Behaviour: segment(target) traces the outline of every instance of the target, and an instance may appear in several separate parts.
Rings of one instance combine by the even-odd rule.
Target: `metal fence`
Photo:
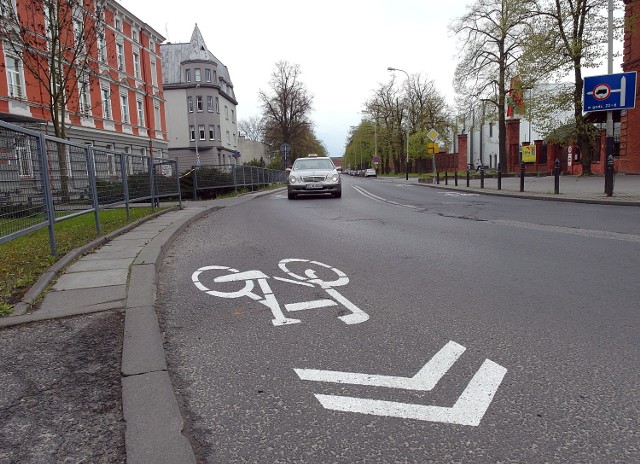
[[[272,184],[279,184],[286,183],[287,175],[285,171],[276,170],[253,166],[231,164],[223,165],[211,165],[194,167],[190,170],[193,196],[196,200],[199,191],[216,190],[228,190],[249,189],[253,190],[268,186]]]
[[[165,159],[121,153],[63,140],[34,131],[0,121],[0,243],[4,243],[44,227],[48,226],[51,254],[56,255],[55,223],[83,214],[94,213],[96,232],[100,234],[99,210],[112,207],[124,207],[129,219],[129,205],[135,202],[150,202],[152,208],[158,205],[161,199],[172,198],[181,203],[179,172],[176,160]]]

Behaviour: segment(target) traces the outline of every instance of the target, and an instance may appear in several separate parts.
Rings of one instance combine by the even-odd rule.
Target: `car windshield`
[[[302,159],[295,162],[294,170],[333,170],[333,165],[331,160],[327,159]]]

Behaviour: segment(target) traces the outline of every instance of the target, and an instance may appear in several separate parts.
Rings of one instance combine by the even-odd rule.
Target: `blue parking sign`
[[[583,112],[607,111],[625,109],[631,109],[635,107],[637,79],[637,72],[627,72],[625,73],[612,74],[597,76],[585,77],[584,81],[583,98]]]

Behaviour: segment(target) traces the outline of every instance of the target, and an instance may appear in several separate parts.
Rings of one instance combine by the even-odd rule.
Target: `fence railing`
[[[279,184],[286,183],[288,174],[284,171],[276,170],[253,166],[230,164],[223,165],[208,165],[194,166],[190,172],[192,185],[193,198],[196,199],[199,191],[230,189],[237,191],[239,189],[249,189],[253,190],[268,186],[272,184]]]
[[[94,213],[96,231],[100,235],[99,209],[123,206],[129,219],[129,204],[137,202],[150,202],[152,208],[156,207],[161,199],[173,198],[181,204],[180,180],[177,161],[112,151],[59,139],[38,132],[0,121],[0,243],[4,243],[44,227],[48,227],[51,254],[56,255],[55,223],[83,214]]]

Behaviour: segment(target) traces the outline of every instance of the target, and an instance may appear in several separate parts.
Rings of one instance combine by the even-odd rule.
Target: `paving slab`
[[[79,289],[60,291],[51,291],[47,293],[43,301],[40,305],[38,312],[53,312],[73,307],[84,308],[123,308],[126,297],[126,285],[117,285],[113,286],[85,289]]]
[[[88,271],[102,271],[118,269],[128,269],[132,262],[132,258],[108,259],[94,259],[94,255],[90,255],[78,261],[65,270],[66,273],[72,273]]]
[[[51,288],[55,291],[68,290],[86,288],[91,288],[104,287],[118,285],[126,285],[128,277],[128,269],[115,269],[104,271],[89,271],[78,273],[64,273]]]

